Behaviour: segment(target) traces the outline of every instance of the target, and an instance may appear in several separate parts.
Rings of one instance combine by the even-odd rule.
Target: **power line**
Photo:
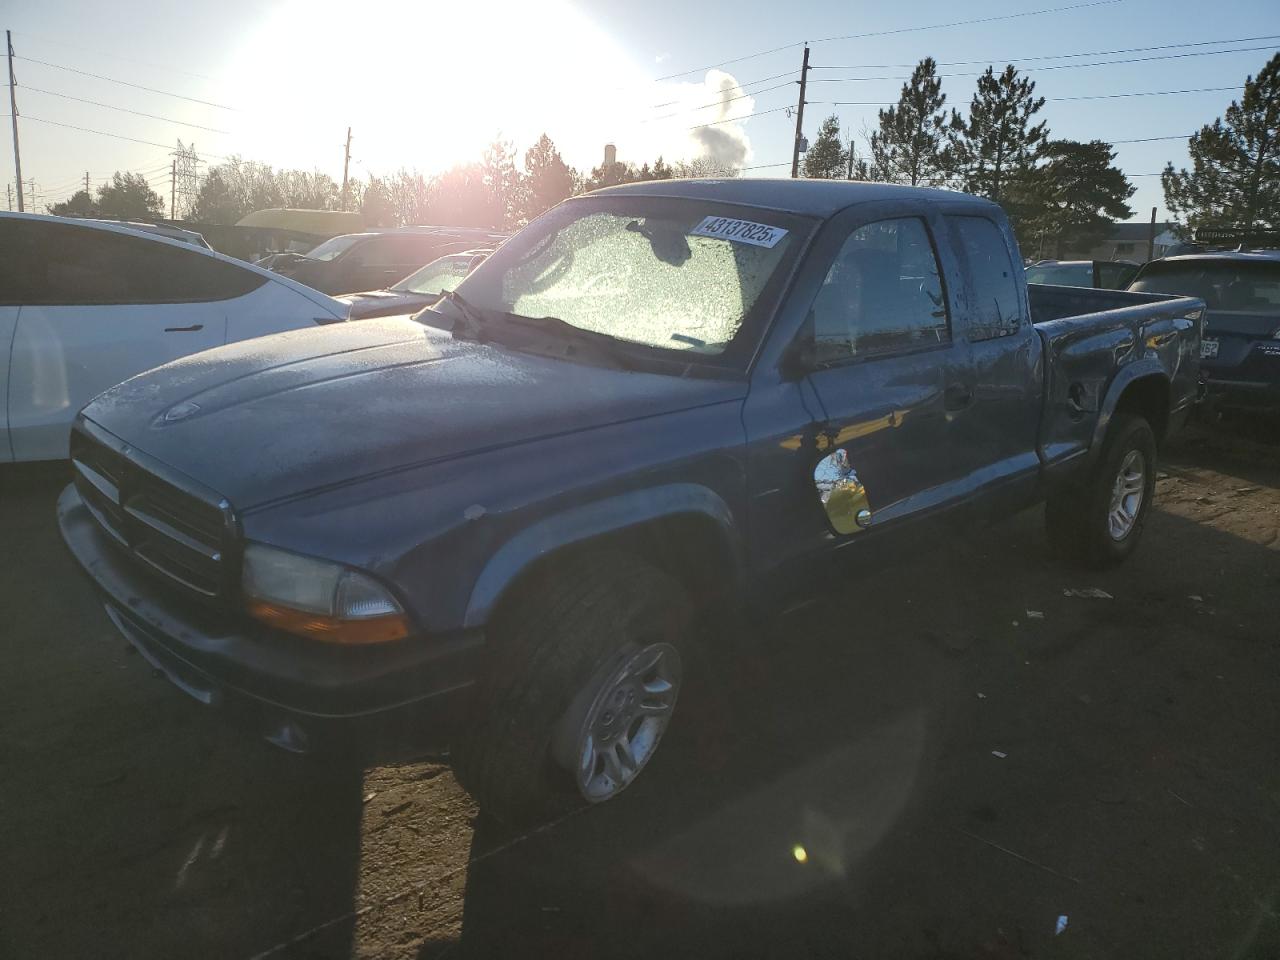
[[[790,70],[781,73],[751,81],[741,82],[737,84],[738,88],[745,89],[759,83],[763,83],[778,79],[785,77],[790,77],[794,75],[795,70]],[[679,104],[682,101],[676,100],[651,105],[650,109],[658,109]]]
[[[1016,63],[1038,60],[1064,59],[1091,56],[1109,56],[1118,54],[1235,43],[1241,43],[1275,39],[1280,38],[1279,34],[1220,40],[1179,43],[1154,46],[1048,55],[1040,55],[1008,58],[1003,56],[989,57],[975,60],[938,62],[937,66],[971,65],[1005,60]],[[917,64],[898,64],[864,64],[852,66],[813,66],[814,70],[914,68]],[[1224,50],[1209,53],[1228,53],[1234,51]]]
[[[1271,45],[1257,47],[1237,48],[1228,50],[1200,51],[1178,54],[1168,54],[1149,57],[1082,63],[1050,65],[1036,68],[1039,73],[1056,70],[1085,68],[1150,62],[1154,61],[1267,50],[1273,50]],[[877,76],[879,77],[815,78],[812,82],[837,82],[903,81],[912,79],[908,76]],[[971,72],[936,74],[938,78],[980,76],[984,74]]]
[[[168,122],[224,135],[230,132],[168,117],[151,114],[87,99],[46,90],[26,85],[20,85],[23,90],[30,91],[131,114],[137,116]]]
[[[195,78],[207,80],[214,79],[209,76],[189,71],[172,66],[103,52],[99,49],[51,39],[21,31],[17,31],[18,35],[40,44],[57,46],[89,53],[100,58],[106,58],[156,69],[163,70]]]
[[[1088,2],[1065,6],[950,22],[823,38],[809,42],[814,44],[854,39],[860,39],[986,23],[1076,10],[1120,3],[1126,0],[1092,0]],[[784,45],[692,69],[655,78],[655,82],[679,78],[711,69],[802,46],[807,41],[797,41]]]
[[[1177,135],[1150,137],[1131,139],[1123,139],[1108,141],[1112,144],[1126,144],[1189,139],[1193,135]]]
[[[64,65],[14,54],[14,58],[73,73],[157,94],[184,100],[202,105],[230,111],[238,112],[237,108],[217,103],[170,92],[137,84],[107,76],[93,73]]]
[[[643,119],[638,122],[645,123],[652,122],[725,105],[729,103],[793,86],[798,81],[792,81],[749,93],[744,93],[740,95],[723,99],[710,103],[684,109],[653,117]]]
[[[698,124],[689,127],[690,130],[695,130],[704,127],[747,119],[751,117],[755,117],[787,110],[794,109],[790,104],[761,111],[757,111],[737,117],[730,117]]]
[[[1056,102],[1113,99],[1149,96],[1162,96],[1239,90],[1239,86],[1225,86],[1221,87],[1123,93],[1109,94],[1083,95],[1046,98],[1046,102]],[[899,101],[808,101],[812,103],[824,105],[889,106],[894,105]]]
[[[28,114],[22,114],[23,119],[66,128],[88,133],[136,143],[164,148],[168,148],[169,145],[147,140],[129,137],[66,123],[44,119]],[[230,158],[205,152],[204,156],[214,159],[223,160]]]

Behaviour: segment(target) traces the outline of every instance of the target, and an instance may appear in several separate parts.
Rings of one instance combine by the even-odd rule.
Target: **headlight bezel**
[[[240,584],[244,610],[251,617],[274,628],[305,637],[333,643],[360,644],[387,642],[408,636],[411,624],[403,605],[391,589],[374,575],[341,563],[305,555],[264,543],[250,542],[245,545],[242,556]]]

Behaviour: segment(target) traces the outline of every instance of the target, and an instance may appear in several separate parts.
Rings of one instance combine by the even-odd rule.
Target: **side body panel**
[[[67,458],[70,426],[78,409],[102,391],[138,373],[177,358],[223,344],[226,331],[225,303],[179,303],[140,305],[22,306],[14,340],[8,387],[9,425],[14,458],[19,461]]]
[[[1035,325],[1045,347],[1048,380],[1041,431],[1041,456],[1046,465],[1059,466],[1079,458],[1090,460],[1099,450],[1114,411],[1129,385],[1142,378],[1155,378],[1165,386],[1170,420],[1196,402],[1199,378],[1199,344],[1204,301],[1111,291],[1089,291],[1033,285],[1030,290],[1033,313],[1062,316]],[[1101,312],[1072,315],[1066,311],[1092,304]]]
[[[657,417],[565,433],[374,478],[327,492],[246,512],[242,520],[245,537],[367,568],[391,583],[415,618],[431,633],[479,623],[533,561],[559,548],[667,516],[705,523],[721,540],[724,568],[711,571],[733,579],[745,553],[745,470],[740,397]]]

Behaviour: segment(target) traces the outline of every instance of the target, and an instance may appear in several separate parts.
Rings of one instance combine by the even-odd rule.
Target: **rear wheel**
[[[667,575],[637,557],[619,553],[584,555],[534,577],[499,618],[490,641],[494,655],[477,691],[465,733],[453,750],[457,776],[485,812],[511,825],[547,819],[580,805],[610,800],[632,783],[653,757],[671,719],[683,681],[683,648],[691,617],[691,604],[681,587]]]
[[[1099,462],[1087,480],[1057,494],[1046,503],[1046,525],[1051,544],[1069,560],[1093,567],[1107,567],[1123,561],[1136,549],[1154,494],[1156,447],[1154,434],[1146,420],[1137,414],[1119,413],[1113,419]]]

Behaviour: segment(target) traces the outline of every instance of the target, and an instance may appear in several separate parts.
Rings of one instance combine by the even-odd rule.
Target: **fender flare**
[[[480,627],[486,622],[506,589],[537,561],[557,551],[609,533],[616,533],[653,521],[684,516],[696,516],[712,521],[723,539],[731,564],[730,575],[737,587],[745,580],[745,564],[741,538],[732,512],[725,501],[708,487],[691,483],[673,483],[624,493],[570,508],[539,520],[505,542],[487,561],[473,584],[464,616],[464,628]]]
[[[1156,358],[1145,357],[1124,366],[1112,381],[1100,406],[1090,446],[1089,461],[1094,462],[1100,454],[1102,446],[1114,415],[1125,392],[1131,385],[1140,380],[1158,378],[1167,389],[1170,381],[1168,374]]]

